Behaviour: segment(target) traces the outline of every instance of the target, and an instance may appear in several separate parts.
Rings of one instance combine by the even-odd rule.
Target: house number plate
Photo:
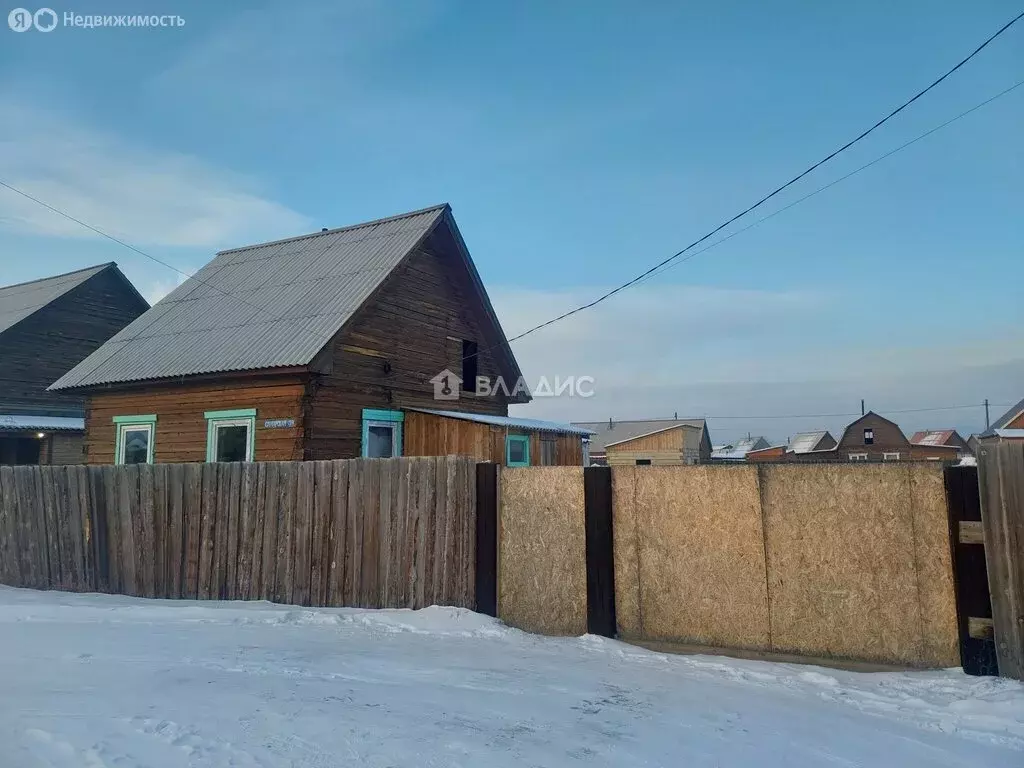
[[[295,418],[287,418],[285,419],[268,419],[264,421],[264,428],[290,428],[295,426]]]

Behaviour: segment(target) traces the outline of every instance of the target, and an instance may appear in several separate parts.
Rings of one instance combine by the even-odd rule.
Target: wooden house
[[[994,421],[986,431],[977,436],[977,440],[972,438],[977,448],[981,446],[980,439],[1002,441],[1024,441],[1024,400],[1021,400]]]
[[[591,431],[589,447],[589,462],[596,465],[674,465],[707,463],[711,457],[712,447],[706,424],[703,419],[661,419],[661,420],[590,422],[576,423],[575,426]]]
[[[847,426],[834,449],[836,461],[904,461],[912,459],[911,444],[897,424],[873,412],[870,411]]]
[[[911,447],[910,457],[917,460],[957,461],[964,456],[971,455],[971,451],[966,440],[955,430],[951,429],[943,430],[927,430],[915,432],[909,439]]]
[[[86,446],[88,463],[304,460],[470,452],[481,458],[495,458],[490,427],[506,428],[517,459],[520,439],[557,431],[491,424],[484,441],[479,424],[414,409],[507,418],[509,404],[529,402],[529,393],[516,385],[522,375],[447,204],[384,219],[221,252],[211,262],[53,385],[52,390],[87,397]],[[575,435],[577,450],[555,449],[560,463],[580,463],[583,435]]]
[[[0,464],[70,464],[83,463],[84,395],[69,391],[46,391],[49,385],[97,350],[103,343],[146,311],[150,306],[113,262],[69,273],[0,288]]]

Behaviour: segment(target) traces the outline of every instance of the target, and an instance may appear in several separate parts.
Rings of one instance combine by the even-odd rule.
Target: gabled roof
[[[955,430],[948,429],[946,430],[927,430],[915,432],[908,441],[913,445],[933,447],[960,447],[958,445],[948,442],[957,434]]]
[[[56,389],[171,378],[193,375],[307,366],[380,287],[390,274],[442,223],[448,227],[480,301],[491,320],[496,353],[520,373],[447,204],[347,227],[220,252],[211,262],[51,386]]]
[[[607,446],[679,427],[688,427],[703,430],[705,426],[705,419],[657,419],[655,420],[645,420],[612,422],[610,427],[608,421],[598,422],[573,422],[574,426],[589,430],[594,433],[591,437],[591,454],[602,453]]]
[[[901,429],[895,422],[880,415],[870,410],[847,425],[838,441],[839,445],[843,444],[847,436],[857,425],[866,420],[872,418],[878,419],[891,425],[899,431],[900,435],[906,438]]]
[[[741,461],[745,459],[748,453],[752,451],[759,450],[771,447],[767,440],[761,436],[755,437],[745,438],[735,442],[734,444],[722,446],[712,451],[711,456],[712,459]]]
[[[990,428],[981,434],[982,437],[994,435],[996,430],[1005,428],[1010,423],[1024,412],[1024,399],[1022,399],[1001,416],[993,422]]]
[[[569,424],[517,417],[442,410],[411,408],[405,408],[404,410],[424,413],[449,418],[475,422],[499,427],[525,430],[577,435],[583,437],[590,435],[590,430]]]
[[[106,269],[117,269],[116,265],[112,262],[59,275],[4,287],[0,287],[0,334],[26,318]]]
[[[826,437],[835,442],[828,430],[818,430],[820,431],[805,432],[794,435],[787,447],[786,452],[798,454],[804,454],[822,450],[831,450],[836,447],[833,445],[823,449],[819,447]]]

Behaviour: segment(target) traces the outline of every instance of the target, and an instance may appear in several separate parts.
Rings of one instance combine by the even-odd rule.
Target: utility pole
[[[861,398],[861,416],[865,415],[865,400]]]
[[[985,415],[986,431],[990,428],[989,400],[987,397],[984,402],[985,411]]]

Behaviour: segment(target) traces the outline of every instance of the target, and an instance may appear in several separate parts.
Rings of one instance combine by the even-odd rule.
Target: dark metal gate
[[[959,630],[961,663],[965,672],[972,675],[998,675],[998,667],[993,633],[992,610],[986,564],[977,468],[957,466],[945,468],[945,482],[949,513],[949,523]]]

